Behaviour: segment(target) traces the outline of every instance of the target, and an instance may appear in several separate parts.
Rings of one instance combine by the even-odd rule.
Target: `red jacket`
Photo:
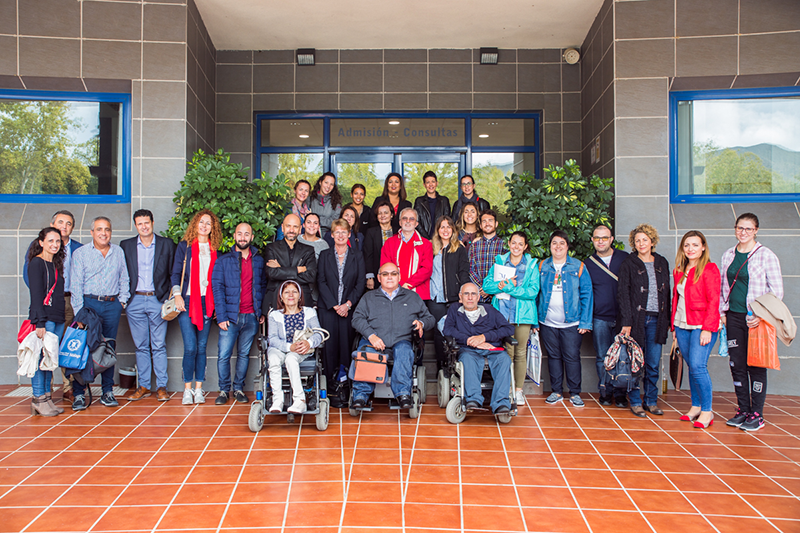
[[[684,292],[686,312],[686,320],[689,325],[700,325],[702,330],[714,332],[718,331],[720,320],[719,306],[721,287],[721,279],[719,269],[715,263],[707,263],[699,280],[695,284],[694,277],[694,267],[688,271]],[[672,272],[674,276],[671,326],[674,331],[674,321],[679,299],[677,288],[684,274],[676,269]]]
[[[398,264],[398,252],[401,243],[402,231],[386,240],[382,248],[380,260],[380,265],[390,262],[397,265],[400,272],[400,285],[409,284],[413,290],[424,300],[430,300],[430,282],[433,266],[433,254],[431,242],[423,237],[416,231],[409,244],[414,244],[413,263],[409,265]]]

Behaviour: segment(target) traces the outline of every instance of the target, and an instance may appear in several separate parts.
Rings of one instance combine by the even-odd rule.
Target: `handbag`
[[[677,339],[673,337],[673,341],[669,356],[670,364],[670,378],[676,391],[680,391],[682,384],[684,361],[681,351],[677,343]]]
[[[720,357],[729,357],[728,345],[727,340],[727,330],[725,325],[721,325],[719,328],[719,347],[718,351]]]
[[[370,346],[366,346],[363,350],[357,350],[352,353],[353,362],[348,376],[355,381],[375,383],[386,383],[388,375],[388,361],[389,357],[388,353],[384,353],[376,352],[374,347]],[[372,351],[367,350],[372,348]]]
[[[174,294],[162,304],[161,313],[162,320],[170,321],[177,317],[182,312],[177,309],[175,298],[176,294]],[[181,291],[183,286],[186,264],[186,255],[184,258],[181,277]]]
[[[765,320],[762,319],[756,327],[749,329],[747,353],[747,364],[751,366],[771,369],[780,370],[780,363],[777,352],[777,340],[775,327]]]
[[[293,343],[295,343],[304,340],[310,343],[310,341],[314,334],[319,333],[323,338],[322,343],[329,339],[330,335],[328,331],[322,328],[317,328],[307,327],[302,330],[296,330],[294,333]]]
[[[25,338],[32,332],[36,329],[34,324],[28,319],[25,319],[22,323],[18,332],[17,338],[19,343],[22,343]]]
[[[75,322],[66,329],[59,348],[59,366],[68,369],[81,370],[85,368],[88,360],[89,352],[87,341],[87,330],[78,328]]]
[[[541,362],[542,358],[540,340],[538,331],[531,330],[527,345],[527,374],[537,385],[541,385]]]

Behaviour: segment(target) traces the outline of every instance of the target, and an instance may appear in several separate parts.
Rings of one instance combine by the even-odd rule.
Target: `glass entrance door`
[[[402,167],[409,201],[413,203],[415,198],[426,194],[422,178],[427,171],[432,171],[436,173],[438,182],[438,191],[440,195],[448,197],[452,206],[458,197],[458,179],[463,173],[465,154],[455,153],[434,154],[426,153],[404,153],[402,159]]]

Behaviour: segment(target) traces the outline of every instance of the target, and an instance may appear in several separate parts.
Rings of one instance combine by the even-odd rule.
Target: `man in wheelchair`
[[[359,352],[369,345],[381,352],[391,347],[393,354],[393,365],[391,375],[391,389],[401,408],[406,409],[412,406],[411,398],[413,379],[412,371],[414,355],[412,345],[412,334],[422,335],[424,331],[434,327],[435,321],[420,296],[413,291],[399,286],[400,274],[398,267],[388,261],[379,268],[378,277],[380,288],[367,292],[360,300],[353,315],[352,324],[354,328],[361,336],[358,347]],[[354,381],[352,386],[353,394],[352,408],[358,409],[364,408],[375,387],[375,383]]]
[[[479,303],[480,295],[479,289],[474,283],[465,283],[459,291],[461,305],[451,305],[446,316],[443,333],[446,337],[451,337],[460,345],[459,358],[464,368],[463,382],[468,410],[481,409],[484,401],[481,388],[481,379],[484,367],[484,358],[487,358],[494,383],[490,404],[493,414],[509,413],[511,405],[509,394],[511,383],[511,360],[501,343],[505,337],[514,336],[514,327],[491,305]]]

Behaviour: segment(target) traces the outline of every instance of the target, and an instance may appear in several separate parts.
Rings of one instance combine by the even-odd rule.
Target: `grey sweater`
[[[341,205],[335,206],[331,205],[330,195],[312,198],[309,203],[311,211],[319,216],[321,232],[323,238],[330,230],[332,222],[340,217],[342,209]],[[320,201],[320,197],[324,202],[324,206],[322,201]]]
[[[412,321],[417,320],[422,321],[424,330],[429,330],[435,326],[435,320],[418,294],[405,288],[400,287],[396,296],[391,300],[379,289],[368,291],[360,300],[353,315],[352,324],[355,330],[366,338],[374,334],[378,336],[384,343],[388,347],[394,346],[397,342],[404,340],[412,340]]]

